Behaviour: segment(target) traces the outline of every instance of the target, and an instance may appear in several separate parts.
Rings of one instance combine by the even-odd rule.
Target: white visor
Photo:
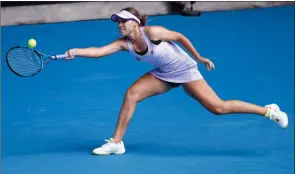
[[[116,14],[114,14],[111,16],[111,20],[115,22],[119,21],[118,20],[118,18],[125,19],[132,19],[139,23],[140,25],[140,20],[135,16],[131,13],[127,11],[124,10]]]

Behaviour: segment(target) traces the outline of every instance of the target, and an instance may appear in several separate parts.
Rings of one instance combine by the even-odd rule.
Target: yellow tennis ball
[[[28,41],[28,45],[31,49],[32,48],[36,47],[36,40],[35,39],[31,39]]]

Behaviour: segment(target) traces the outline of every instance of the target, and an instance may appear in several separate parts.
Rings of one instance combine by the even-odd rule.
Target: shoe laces
[[[272,120],[273,120],[278,117],[277,116],[276,114],[279,114],[280,110],[277,105],[272,104],[270,105],[266,105],[266,106],[268,109],[266,115],[268,117]]]
[[[279,116],[278,116],[280,113],[279,109],[278,111],[277,108],[271,108],[270,119],[273,120],[277,121],[278,123],[279,119]]]
[[[103,146],[102,144],[102,148],[104,148],[108,147],[115,142],[113,140],[112,138],[109,139],[105,139],[105,143],[106,142]]]

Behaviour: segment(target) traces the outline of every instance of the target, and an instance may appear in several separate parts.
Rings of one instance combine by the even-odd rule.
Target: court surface
[[[76,174],[112,173],[121,174],[189,174],[193,173],[204,174],[259,174],[294,174],[294,15],[294,6],[251,10],[206,13],[199,17],[186,17],[175,15],[149,17],[149,25],[160,25],[181,32],[189,38],[200,53],[204,56],[212,59],[216,67],[215,71],[209,72],[199,63],[199,68],[206,80],[223,100],[236,99],[262,105],[276,103],[289,115],[289,126],[285,131],[271,121],[254,115],[240,115],[216,116],[205,110],[202,106],[187,95],[181,87],[173,90],[166,94],[147,99],[139,104],[124,139],[127,153],[120,156],[91,156],[92,149],[104,143],[104,139],[112,137],[125,91],[140,76],[153,68],[149,65],[136,61],[127,53],[119,53],[100,59],[92,59],[78,58],[72,61],[53,61],[39,74],[32,78],[19,78],[10,72],[5,63],[5,53],[12,46],[26,44],[28,39],[34,38],[38,41],[37,49],[47,54],[60,54],[73,47],[102,46],[119,37],[117,26],[109,20],[3,27],[1,29],[2,69],[2,112],[1,116],[2,160],[2,174],[9,174],[63,174],[67,173]]]

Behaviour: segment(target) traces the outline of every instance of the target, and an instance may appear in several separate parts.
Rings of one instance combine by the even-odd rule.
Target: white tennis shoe
[[[119,142],[120,143],[115,143],[113,140],[113,138],[110,138],[110,140],[104,140],[108,143],[106,143],[100,147],[94,149],[92,152],[94,155],[104,155],[117,154],[121,154],[125,153],[125,149],[123,141]]]
[[[267,114],[266,112],[265,116],[268,117],[275,122],[281,127],[283,128],[287,128],[288,124],[288,117],[286,113],[281,111],[278,105],[274,104],[272,104],[264,106],[268,108]]]

